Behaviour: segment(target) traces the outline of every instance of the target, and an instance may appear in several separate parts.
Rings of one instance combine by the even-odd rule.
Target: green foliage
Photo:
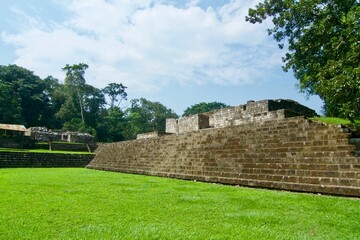
[[[120,108],[116,107],[112,107],[112,108],[104,110],[103,110],[101,118],[103,120],[99,122],[97,128],[97,137],[99,141],[104,142],[114,142],[126,140],[126,136],[125,135],[128,127],[127,120],[124,113]]]
[[[186,116],[203,113],[212,111],[224,108],[229,107],[229,106],[223,103],[217,102],[208,102],[210,103],[201,102],[185,109],[185,110],[182,116]]]
[[[11,124],[9,123],[18,124],[23,124],[22,112],[21,103],[21,98],[17,93],[12,90],[12,87],[10,83],[0,81],[0,113],[1,111],[0,118],[0,123],[6,123]]]
[[[47,97],[47,110],[46,114],[45,119],[46,120],[44,125],[51,129],[58,129],[62,128],[62,124],[59,118],[56,117],[56,113],[60,111],[61,107],[65,102],[66,98],[66,96],[63,90],[64,89],[63,85],[59,83],[59,80],[51,76],[48,76],[43,80],[45,85],[44,93]]]
[[[360,116],[360,21],[360,3],[356,0],[288,0],[282,1],[267,0],[257,5],[255,9],[250,9],[246,21],[253,23],[259,23],[271,16],[274,27],[268,31],[279,43],[280,48],[287,46],[289,51],[283,59],[285,63],[284,70],[292,69],[302,91],[308,94],[315,94],[324,100],[326,115],[331,116],[338,116],[353,119]]]
[[[62,88],[64,99],[65,99],[56,115],[56,116],[62,120],[64,129],[72,131],[86,132],[96,136],[96,129],[98,126],[98,121],[101,121],[100,116],[102,110],[105,103],[104,95],[101,90],[87,84],[84,77],[85,71],[89,66],[83,63],[78,64],[71,65],[66,65],[63,69],[66,73],[65,82]]]
[[[158,102],[152,102],[143,98],[139,99],[135,99],[131,100],[131,107],[127,111],[127,116],[129,123],[129,128],[127,134],[127,139],[135,138],[138,133],[142,133],[154,131],[165,132],[166,118],[178,118],[177,114],[173,110],[169,109],[160,103]]]
[[[48,99],[44,93],[45,85],[41,79],[30,71],[24,68],[14,65],[10,65],[8,66],[0,66],[0,112],[5,114],[1,118],[1,122],[14,123],[22,123],[28,126],[34,126],[43,125],[45,121],[44,119],[46,115],[47,107],[46,103]]]
[[[64,84],[59,83],[59,79],[49,76],[42,80],[30,71],[15,65],[5,66],[0,66],[0,113],[0,123],[21,124],[26,124],[27,127],[38,126],[43,126],[53,129],[63,129],[71,131],[86,132],[91,134],[96,137],[98,141],[110,142],[119,141],[135,138],[136,134],[151,131],[165,131],[165,119],[168,117],[177,117],[176,113],[157,102],[152,102],[145,99],[136,99],[132,100],[132,106],[124,111],[118,106],[122,100],[127,100],[126,87],[119,83],[110,83],[108,86],[101,90],[87,84],[84,77],[85,72],[89,65],[82,63],[71,65],[66,65],[63,69],[66,73]],[[104,93],[108,96],[111,102],[109,110],[104,107],[106,103]]]
[[[84,77],[85,71],[88,67],[88,65],[83,63],[78,63],[80,64],[75,64],[71,66],[67,64],[62,70],[65,71],[66,75],[65,79],[64,90],[66,97],[65,103],[62,106],[58,114],[59,117],[67,120],[67,121],[76,116],[80,114],[82,122],[85,122],[84,117],[84,97],[85,79]],[[80,111],[76,111],[76,108],[80,109]]]
[[[353,121],[351,121],[347,119],[331,117],[317,117],[315,118],[309,118],[312,120],[330,124],[343,125],[350,128],[360,132],[360,119],[356,119]]]
[[[63,128],[64,130],[71,131],[75,132],[88,133],[95,137],[96,139],[97,134],[96,130],[85,123],[79,118],[74,118],[69,121],[64,123]]]
[[[110,99],[110,108],[114,108],[115,106],[115,103],[118,102],[118,103],[116,106],[118,108],[122,100],[126,100],[127,99],[127,95],[126,91],[125,91],[127,87],[122,85],[120,82],[120,84],[116,83],[109,83],[108,86],[107,86],[103,89],[102,90],[104,94],[107,94]]]
[[[27,127],[44,126],[50,129],[62,129],[70,131],[85,132],[94,135],[97,141],[106,142],[122,141],[136,138],[136,134],[154,131],[165,132],[166,118],[178,118],[177,113],[158,102],[153,102],[143,98],[130,100],[131,106],[126,109],[122,109],[118,106],[122,100],[127,100],[126,87],[120,83],[111,83],[102,90],[86,84],[84,75],[88,65],[80,63],[72,65],[67,64],[63,69],[66,74],[64,83],[51,76],[41,79],[30,71],[15,65],[5,66],[0,66],[0,123],[23,124]],[[218,102],[211,103],[200,103],[188,108],[185,112],[192,114],[211,111],[228,106]],[[105,94],[110,100],[109,108],[106,108]]]
[[[84,111],[85,121],[87,125],[93,128],[96,128],[100,119],[100,116],[106,102],[105,103],[105,98],[103,93],[101,90],[94,87],[86,84],[84,87],[84,97],[83,101]]]
[[[359,221],[360,211],[358,199],[314,195],[238,187],[144,176],[81,169],[57,168],[58,169],[44,168],[40,169],[0,169],[0,239],[360,239]]]

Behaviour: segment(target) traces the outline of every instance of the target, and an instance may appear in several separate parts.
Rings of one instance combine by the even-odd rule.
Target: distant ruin
[[[210,112],[192,115],[187,117],[183,117],[178,119],[170,118],[172,119],[166,119],[166,129],[165,134],[180,134],[211,128],[221,128],[240,125],[255,122],[261,122],[266,120],[281,119],[298,116],[313,117],[318,115],[315,111],[292,100],[278,99],[275,100],[248,101],[247,104],[226,108]],[[163,133],[152,132],[150,133],[146,133],[138,134],[137,139],[152,138],[164,135]]]
[[[67,131],[63,130],[52,130],[48,129],[45,127],[32,127],[28,129],[29,135],[31,138],[37,141],[49,142],[50,141],[68,142],[71,143],[94,143],[95,141],[94,137],[91,135],[87,133],[83,133]]]
[[[201,114],[191,115],[191,116],[178,119],[167,119],[166,124],[166,133],[174,133],[176,134],[190,132],[208,128],[220,128],[232,126],[235,126],[252,122],[256,122],[273,119],[281,119],[289,117],[300,116],[312,117],[317,116],[315,111],[292,100],[277,99],[279,100],[276,100],[248,101],[247,104],[226,108],[211,112]]]

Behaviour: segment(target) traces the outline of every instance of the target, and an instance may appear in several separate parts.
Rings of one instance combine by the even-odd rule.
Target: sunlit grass
[[[319,121],[324,123],[333,124],[340,124],[346,126],[353,127],[359,129],[360,129],[360,119],[356,119],[354,123],[347,119],[331,117],[318,117],[314,118],[311,118],[311,120]]]
[[[0,169],[0,239],[360,239],[360,203],[359,199],[313,195],[237,187],[144,176],[98,171],[86,169],[46,169]]]

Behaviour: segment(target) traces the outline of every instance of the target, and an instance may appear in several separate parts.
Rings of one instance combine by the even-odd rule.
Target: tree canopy
[[[74,108],[79,107],[80,109],[80,114],[82,122],[85,122],[84,117],[84,105],[83,100],[84,102],[85,88],[86,82],[84,77],[85,71],[88,67],[88,65],[83,63],[78,63],[80,64],[75,64],[71,66],[67,64],[62,70],[66,73],[64,88],[66,96],[67,96],[66,100],[60,112],[59,116],[65,116],[70,112],[74,112]]]
[[[130,126],[129,129],[129,138],[133,138],[137,135],[135,134],[154,131],[164,132],[166,127],[166,118],[176,118],[178,117],[176,113],[162,104],[158,102],[153,102],[148,100],[144,98],[136,99],[131,100],[131,107],[127,111]]]
[[[17,124],[23,124],[27,127],[43,126],[52,129],[61,129],[72,131],[87,132],[95,136],[98,141],[107,142],[121,141],[136,138],[136,134],[153,131],[165,131],[165,118],[178,118],[175,112],[158,102],[153,102],[144,98],[130,100],[131,106],[124,110],[119,107],[120,102],[127,99],[126,86],[120,83],[110,83],[104,89],[99,89],[86,83],[84,75],[88,65],[80,63],[71,65],[66,65],[63,69],[66,75],[63,83],[51,76],[42,79],[27,69],[14,65],[0,66],[0,123]],[[110,102],[107,109],[105,94]]]
[[[45,85],[43,81],[31,71],[16,65],[10,65],[8,66],[0,66],[0,90],[1,112],[0,121],[8,123],[15,123],[24,124],[30,126],[42,125],[46,124],[45,116],[46,116],[48,98],[44,93]]]
[[[196,104],[189,107],[184,111],[183,116],[187,116],[195,114],[203,113],[212,111],[224,108],[229,107],[229,106],[223,103],[219,102],[213,102],[205,103],[207,102],[202,102],[197,104]]]
[[[325,102],[325,108],[327,116],[335,116],[346,117],[350,119],[360,116],[360,4],[358,0],[285,0],[281,1],[273,0],[265,0],[257,5],[254,9],[250,9],[246,21],[253,23],[262,23],[266,18],[271,17],[273,24],[273,28],[268,29],[268,33],[274,37],[279,43],[279,48],[287,47],[288,51],[283,58],[285,71],[292,70],[299,83],[300,90],[307,94],[316,94]]]
[[[119,106],[122,100],[126,100],[127,99],[127,95],[126,91],[125,91],[127,87],[120,83],[109,83],[103,90],[102,88],[103,93],[107,95],[109,95],[108,96],[110,100],[110,108],[117,107]],[[115,103],[118,102],[118,103],[116,106]]]

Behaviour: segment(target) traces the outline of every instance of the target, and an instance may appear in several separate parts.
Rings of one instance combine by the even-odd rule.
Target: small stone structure
[[[248,101],[247,104],[226,108],[211,112],[193,115],[178,119],[166,119],[166,132],[169,133],[179,134],[188,132],[197,131],[201,129],[212,128],[220,128],[239,125],[247,123],[264,121],[274,119],[283,119],[288,117],[301,116],[312,117],[317,115],[315,111],[300,104],[292,100],[286,100],[281,99],[277,100]]]
[[[24,125],[12,124],[1,124],[0,122],[0,147],[7,148],[23,148],[24,142],[24,137],[27,136],[27,130]]]
[[[72,132],[68,131],[56,130],[50,130],[45,127],[32,127],[29,129],[31,137],[32,138],[38,141],[42,141],[46,142],[53,141],[58,141],[74,143],[94,143],[94,137],[91,135],[87,133]]]

